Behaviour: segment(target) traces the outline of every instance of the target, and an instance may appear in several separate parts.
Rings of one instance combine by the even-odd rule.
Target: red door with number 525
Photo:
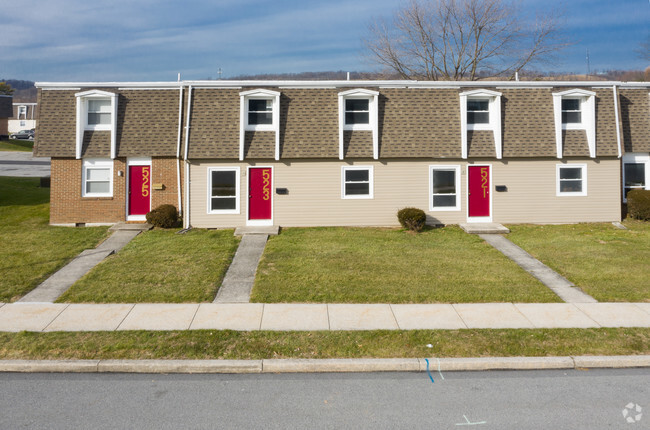
[[[129,166],[129,194],[128,198],[129,202],[129,215],[145,215],[150,211],[151,173],[151,166]]]
[[[272,220],[272,168],[249,168],[249,220]]]

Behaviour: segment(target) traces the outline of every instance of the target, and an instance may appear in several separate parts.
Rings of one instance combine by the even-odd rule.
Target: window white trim
[[[27,120],[27,106],[25,105],[21,105],[19,106],[18,107],[18,112],[17,119]]]
[[[625,164],[644,164],[644,171],[645,175],[644,177],[645,187],[634,187],[642,189],[650,190],[650,153],[627,153],[623,155],[622,162],[622,198],[624,203],[628,203],[625,194],[625,185],[626,181],[625,174]]]
[[[461,210],[461,197],[460,193],[461,187],[461,174],[460,165],[429,165],[429,211],[457,211]],[[455,192],[456,202],[455,206],[441,206],[435,207],[434,204],[433,181],[433,171],[455,171],[455,176],[454,180],[455,184]]]
[[[373,166],[341,166],[341,199],[374,199],[374,170]],[[368,175],[369,193],[364,195],[357,195],[353,194],[347,195],[345,191],[346,179],[346,175],[345,175],[347,171],[362,171],[367,169]],[[351,183],[355,183],[354,181],[350,181]]]
[[[563,130],[585,130],[591,159],[596,157],[596,128],[595,105],[595,92],[579,89],[573,89],[556,93],[553,93],[554,116],[556,143],[556,148],[557,158],[561,160],[563,153],[563,149],[562,134]],[[581,122],[566,124],[562,122],[562,99],[580,99]]]
[[[271,131],[275,132],[275,160],[280,160],[280,134],[279,130],[280,124],[280,92],[263,89],[257,89],[248,91],[240,92],[240,135],[239,160],[244,160],[245,131]],[[272,104],[272,124],[248,124],[248,101],[252,99],[271,100]]]
[[[113,197],[113,161],[109,159],[84,159],[82,166],[82,197]],[[109,173],[109,191],[105,193],[99,193],[87,192],[87,182],[100,182],[98,181],[88,181],[87,176],[87,171],[96,169],[108,169]]]
[[[111,132],[110,145],[110,159],[116,159],[116,130],[117,124],[118,94],[99,90],[92,90],[74,94],[77,101],[76,106],[77,110],[76,121],[76,158],[81,160],[84,131],[89,130],[107,130]],[[110,99],[111,103],[111,119],[110,124],[92,125],[88,125],[88,99]]]
[[[378,144],[378,98],[379,92],[363,89],[353,89],[341,92],[338,95],[339,123],[339,159],[344,160],[344,131],[366,130],[372,132],[373,152],[373,159],[379,159]],[[346,111],[344,102],[348,99],[369,99],[369,124],[346,124],[345,115]]]
[[[467,135],[468,131],[479,130],[492,130],[494,138],[496,159],[502,159],[502,136],[501,113],[501,93],[494,91],[483,89],[461,92],[460,94],[461,140],[461,156],[464,160],[468,158],[468,144]],[[488,100],[489,123],[485,124],[468,124],[467,115],[467,102],[470,100]]]
[[[209,167],[207,170],[207,207],[206,205],[207,214],[240,214],[241,187],[240,186],[241,178],[239,166],[233,166],[231,167]],[[235,209],[213,210],[212,207],[212,171],[235,171]]]
[[[583,196],[587,196],[587,164],[556,164],[556,196],[561,197]],[[580,177],[582,191],[578,192],[562,192],[560,188],[561,183],[560,174],[561,169],[565,169],[566,168],[577,168],[581,169],[581,179]]]

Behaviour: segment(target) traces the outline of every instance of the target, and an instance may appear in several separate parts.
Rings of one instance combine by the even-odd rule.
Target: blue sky
[[[75,0],[0,0],[3,17],[0,45],[0,78],[47,81],[174,81],[180,71],[183,79],[217,78],[217,69],[222,68],[224,78],[245,74],[340,70],[367,71],[375,67],[364,59],[362,41],[372,17],[388,17],[402,2],[394,0],[270,0],[123,0],[101,1]],[[552,70],[582,73],[586,71],[585,52],[589,50],[592,70],[644,68],[649,65],[638,59],[634,51],[650,33],[650,0],[525,0],[519,3],[531,14],[536,8],[565,10],[567,34],[576,44],[562,52]]]

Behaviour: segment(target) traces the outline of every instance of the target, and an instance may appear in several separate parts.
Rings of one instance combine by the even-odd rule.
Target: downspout
[[[180,155],[182,139],[182,122],[183,90],[183,86],[184,85],[180,84],[179,89],[179,104],[178,125],[177,148],[176,158],[177,160],[176,166],[177,174],[177,179],[178,201],[178,207],[180,215],[183,216],[182,196],[181,185],[180,162]]]
[[[185,131],[185,148],[184,152],[185,168],[185,203],[186,213],[184,217],[184,228],[190,228],[191,225],[190,220],[189,200],[190,194],[190,178],[189,180],[190,172],[190,168],[188,160],[189,146],[190,121],[191,115],[192,87],[192,85],[188,85],[188,98],[186,122]]]
[[[612,86],[613,91],[614,101],[615,116],[616,134],[617,140],[618,158],[622,157],[621,133],[620,127],[619,108],[619,103],[616,84]]]

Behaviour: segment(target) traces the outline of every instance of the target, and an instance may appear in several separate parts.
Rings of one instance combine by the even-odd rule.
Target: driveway
[[[31,152],[0,151],[0,176],[29,177],[45,177],[50,176],[50,157],[33,157]]]

